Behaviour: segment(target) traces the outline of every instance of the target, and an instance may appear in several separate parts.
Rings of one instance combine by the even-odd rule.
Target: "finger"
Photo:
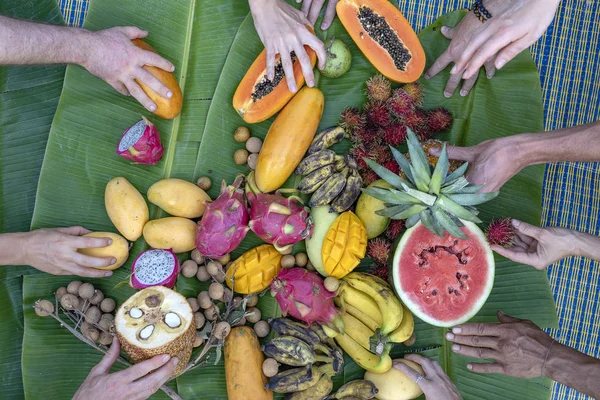
[[[496,58],[495,64],[495,68],[500,69],[514,58],[523,51],[529,47],[529,42],[526,36],[512,43],[501,50]]]
[[[429,79],[435,76],[449,65],[452,60],[448,50],[445,50],[436,60],[425,74],[425,79]]]
[[[533,245],[536,240],[530,236],[524,234],[520,232],[516,231],[515,241],[518,243],[522,243],[526,249]]]
[[[449,159],[456,160],[471,162],[474,160],[474,147],[446,146]]]
[[[495,350],[490,349],[481,347],[473,347],[465,345],[453,344],[451,347],[453,352],[463,355],[480,359],[495,359],[498,354]]]
[[[446,98],[450,98],[454,93],[459,84],[462,79],[461,75],[459,74],[451,74],[447,82],[446,86],[444,90],[444,95]]]
[[[137,80],[145,84],[162,97],[167,99],[172,97],[172,93],[170,89],[149,72],[142,68],[138,68],[135,72],[135,76]]]
[[[504,370],[503,366],[497,363],[467,363],[467,368],[473,372],[480,373],[488,373],[503,374]]]
[[[143,56],[141,59],[142,64],[145,65],[155,66],[168,72],[173,72],[175,68],[173,64],[169,61],[157,54],[153,52],[149,51],[144,51]]]
[[[403,363],[399,362],[394,362],[392,367],[400,371],[406,375],[411,381],[416,382],[418,377],[419,373],[407,365]],[[423,379],[418,382],[418,386],[419,385],[423,384],[426,379]]]
[[[80,236],[93,232],[81,226],[71,226],[73,227],[69,227],[59,228],[57,229],[59,232],[64,233],[71,235],[78,236]]]
[[[306,16],[308,16],[311,6],[312,0],[304,0],[301,8],[301,12]],[[299,1],[297,0],[299,2],[303,0],[301,0]]]
[[[148,31],[143,30],[137,27],[132,26],[129,26],[125,27],[121,27],[121,31],[130,39],[134,39],[143,38],[147,36],[148,35]]]
[[[540,235],[544,232],[544,229],[537,227],[527,223],[516,219],[512,219],[512,224],[517,230],[519,232],[523,234],[539,240]]]
[[[150,112],[154,112],[156,109],[156,105],[140,87],[137,82],[131,80],[124,83],[132,96]]]
[[[477,80],[478,76],[476,73],[475,75],[468,79],[464,81],[462,87],[460,91],[460,95],[463,97],[467,95],[470,91],[474,85]]]
[[[135,393],[139,393],[145,399],[155,392],[170,379],[179,361],[176,357],[175,357],[158,369],[150,374],[134,383],[133,388]]]
[[[98,278],[108,277],[112,275],[112,271],[109,271],[92,268],[86,267],[71,263],[63,265],[64,269],[68,271],[71,275],[77,275],[81,277]]]
[[[336,15],[336,4],[337,4],[339,0],[329,0],[328,3],[324,18],[321,25],[321,29],[323,30],[327,30],[331,25]]]
[[[476,74],[479,69],[490,58],[497,54],[499,50],[509,45],[513,39],[512,37],[507,34],[494,37],[492,37],[477,50],[473,54],[473,55],[467,64],[463,76],[465,80]]]
[[[450,40],[453,39],[455,32],[455,28],[450,27],[446,26],[442,26],[442,27],[440,30],[443,36]]]
[[[107,352],[100,362],[91,370],[90,375],[99,375],[103,374],[108,373],[110,369],[114,363],[117,359],[120,353],[120,344],[116,336],[115,336],[111,345]]]
[[[456,335],[451,332],[446,332],[446,339],[454,343],[471,346],[472,347],[484,347],[492,349],[497,349],[497,338],[485,336],[474,336],[460,335]]]
[[[161,354],[163,355],[158,355],[151,358],[142,362],[136,364],[128,368],[117,373],[119,375],[127,382],[132,382],[147,375],[150,372],[161,367],[167,363],[171,359],[170,355],[166,354]]]
[[[308,30],[308,35],[303,38],[303,42],[310,47],[316,52],[319,63],[319,68],[322,69],[324,68],[327,57],[325,46],[323,42],[317,37]]]
[[[297,86],[295,81],[295,77],[293,71],[293,64],[290,55],[289,51],[280,51],[280,57],[285,75],[289,91],[293,93],[297,92]]]
[[[116,91],[125,96],[130,96],[130,94],[126,87],[120,82],[116,82],[110,85],[116,90]]]
[[[404,358],[410,361],[412,361],[420,365],[423,369],[426,374],[426,376],[430,376],[433,374],[435,374],[435,370],[433,365],[435,361],[431,359],[420,355],[418,354],[409,354],[404,357]]]
[[[308,20],[314,25],[314,24],[318,18],[322,7],[324,3],[324,0],[313,0],[311,7],[307,16]]]
[[[304,47],[299,42],[294,50],[298,61],[300,63],[307,86],[312,87],[314,86],[314,74],[310,59]]]
[[[274,68],[276,56],[276,54],[270,46],[266,49],[266,61],[267,77],[271,82],[274,78]]]
[[[455,61],[455,65],[451,71],[451,74],[459,74],[460,71],[464,71],[459,75],[463,75],[467,65],[473,56],[475,52],[483,46],[496,32],[495,27],[487,27],[473,37],[473,38],[464,49],[461,49],[460,57]]]
[[[512,248],[508,249],[500,246],[494,245],[490,247],[497,253],[508,259],[509,259],[517,263],[529,265],[536,267],[538,259],[535,255],[529,252],[525,251],[516,250]]]
[[[512,323],[521,322],[522,320],[518,318],[513,317],[506,314],[503,311],[499,310],[497,312],[497,317],[500,322],[505,323]]]
[[[76,253],[73,257],[73,261],[79,265],[83,267],[99,268],[106,267],[115,263],[116,259],[113,257],[94,257],[86,255],[80,253]]]
[[[452,333],[456,335],[466,335],[489,336],[498,336],[503,332],[499,324],[491,323],[466,323],[452,328]]]
[[[108,246],[113,243],[111,238],[105,237],[98,238],[92,237],[79,236],[72,239],[72,244],[75,248],[79,249],[86,248],[100,248]]]
[[[494,57],[491,57],[485,64],[484,62],[484,67],[486,72],[486,76],[488,79],[492,79],[495,74],[496,70],[494,63]]]

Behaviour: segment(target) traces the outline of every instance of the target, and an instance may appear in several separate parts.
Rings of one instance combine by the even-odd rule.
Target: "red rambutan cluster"
[[[386,103],[386,104],[390,112],[397,118],[402,119],[402,117],[415,110],[415,105],[413,101],[408,94],[401,89],[395,89],[392,96]]]
[[[453,120],[452,114],[447,110],[443,108],[436,108],[428,113],[428,127],[433,133],[437,133],[448,130],[451,127]]]
[[[410,98],[412,100],[415,107],[421,107],[423,103],[424,97],[423,88],[421,84],[417,82],[412,82],[414,83],[410,83],[403,85],[402,89]]]
[[[386,230],[385,234],[388,239],[392,241],[396,239],[405,229],[405,220],[391,220],[391,221]]]
[[[373,239],[368,242],[367,255],[375,261],[380,264],[386,264],[388,259],[391,248],[391,243],[385,239],[377,237]]]
[[[380,127],[385,127],[389,125],[391,121],[390,114],[387,108],[384,103],[376,102],[370,102],[365,107],[365,112],[367,116],[368,121],[374,125]]]
[[[340,116],[340,125],[344,128],[350,133],[351,133],[360,128],[364,126],[365,122],[364,115],[356,108],[351,107],[347,107]]]
[[[366,93],[369,99],[374,102],[383,102],[387,101],[390,97],[392,92],[391,86],[391,82],[382,75],[375,75],[367,80],[366,85],[367,86]]]
[[[393,159],[382,164],[382,166],[389,170],[397,175],[400,173],[400,169],[398,163]]]
[[[373,266],[372,266],[368,272],[371,274],[376,276],[382,279],[387,282],[389,282],[389,269],[387,265],[381,264],[377,264]]]
[[[392,146],[396,146],[405,141],[407,137],[407,131],[406,126],[400,123],[396,122],[390,125],[384,129],[384,133],[383,138],[384,143],[388,144]]]

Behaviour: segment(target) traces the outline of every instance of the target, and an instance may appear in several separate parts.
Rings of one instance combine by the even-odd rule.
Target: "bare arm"
[[[600,398],[600,360],[589,356],[571,348],[558,343],[554,343],[550,350],[544,371],[544,375],[555,381],[563,384],[595,398]]]

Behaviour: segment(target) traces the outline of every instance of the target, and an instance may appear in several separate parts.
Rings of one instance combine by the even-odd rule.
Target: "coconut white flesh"
[[[159,284],[163,282],[173,274],[176,265],[175,261],[175,257],[171,252],[157,249],[144,252],[135,262],[135,277],[141,284],[146,285]]]
[[[135,144],[140,140],[144,133],[146,128],[146,124],[144,120],[141,120],[135,124],[131,127],[128,130],[124,135],[121,140],[118,147],[118,151],[122,152],[128,149]]]
[[[155,286],[139,291],[128,299],[119,309],[115,317],[115,330],[129,342],[140,348],[149,349],[159,348],[175,340],[187,331],[190,325],[194,323],[192,310],[186,298],[174,291],[162,286]],[[146,303],[146,298],[157,294],[162,300],[160,307],[149,307]],[[147,340],[139,340],[140,333],[150,325],[155,326]],[[141,309],[143,317],[136,319],[131,317],[130,313],[133,308]],[[171,324],[178,319],[179,324],[167,325],[166,320]]]

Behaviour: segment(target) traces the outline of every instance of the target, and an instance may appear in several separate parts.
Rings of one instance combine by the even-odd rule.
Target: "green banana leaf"
[[[0,176],[0,232],[20,232],[29,230],[35,202],[35,194],[49,130],[60,96],[65,68],[64,66],[55,65],[51,66],[0,67]],[[7,0],[0,2],[0,15],[62,25],[63,21],[56,0]],[[38,272],[34,268],[22,266],[2,266],[0,270],[0,278],[15,276]]]
[[[0,348],[3,350],[0,353],[0,384],[5,398],[16,399],[24,398],[21,368],[21,354],[22,340],[24,331],[22,292],[23,277],[14,277],[0,280],[0,313],[2,324],[0,324]]]
[[[91,4],[85,27],[93,29],[122,24],[135,24],[151,31],[148,42],[158,51],[174,62],[185,100],[182,115],[171,122],[150,118],[157,124],[167,149],[164,159],[155,167],[133,166],[114,155],[114,149],[122,131],[139,119],[141,107],[132,100],[120,97],[105,84],[78,67],[68,67],[64,89],[51,132],[40,180],[32,227],[79,224],[95,230],[114,230],[104,210],[103,195],[105,184],[112,176],[125,175],[143,194],[154,181],[166,177],[178,177],[191,180],[207,174],[214,180],[210,195],[216,197],[221,179],[231,182],[237,172],[248,172],[232,163],[232,154],[238,146],[232,139],[232,132],[243,122],[231,107],[231,98],[239,81],[262,47],[249,16],[242,20],[248,11],[220,2],[147,2],[136,4],[107,0]],[[447,73],[426,83],[426,107],[445,106],[458,118],[450,135],[454,143],[474,144],[491,137],[541,130],[542,109],[538,77],[529,54],[522,54],[492,81],[480,81],[470,96],[447,100],[441,95]],[[73,338],[53,321],[40,319],[31,310],[32,303],[39,297],[48,298],[57,287],[69,281],[65,277],[25,277],[24,289],[25,333],[23,352],[23,372],[26,395],[31,398],[48,397],[46,383],[58,382],[51,394],[60,398],[72,395],[100,356]],[[557,324],[553,302],[545,275],[531,269],[498,259],[495,289],[477,319],[490,321],[500,305],[506,313],[532,319],[544,327]],[[429,347],[467,398],[478,398],[475,393],[487,392],[488,398],[515,398],[514,388],[524,398],[548,398],[549,390],[540,383],[497,376],[478,376],[467,371],[465,359],[452,354],[443,338],[444,330],[417,321],[417,343],[410,350],[398,345],[393,355]],[[353,55],[353,69],[338,81],[320,77],[318,85],[327,98],[321,127],[333,126],[344,107],[363,104],[363,83],[375,71],[352,42],[338,21],[326,34],[319,32],[322,38],[336,36],[349,44]],[[539,222],[542,170],[531,167],[510,183],[502,196],[482,209],[483,220],[507,214],[535,223]],[[207,365],[177,379],[177,390],[186,398],[226,398],[222,361],[218,366]],[[452,25],[460,20],[462,12],[448,14],[421,33],[430,64],[446,45],[439,31],[442,22]],[[130,261],[111,278],[92,282],[118,301],[122,301],[132,292],[128,287],[112,290],[116,283],[126,278],[132,261],[147,245],[140,240],[132,247]],[[181,278],[176,287],[187,296],[195,295],[203,288],[200,283]],[[359,368],[349,359],[342,377],[337,377],[336,384],[362,375]],[[273,300],[265,296],[259,303],[264,315],[276,315],[278,311]],[[265,137],[269,121],[249,127],[255,136]],[[256,237],[249,235],[233,256],[259,243]],[[161,217],[162,212],[152,206],[151,218]],[[72,367],[74,348],[81,359]],[[57,343],[56,349],[48,350],[48,343]],[[219,73],[214,97],[210,97]]]

